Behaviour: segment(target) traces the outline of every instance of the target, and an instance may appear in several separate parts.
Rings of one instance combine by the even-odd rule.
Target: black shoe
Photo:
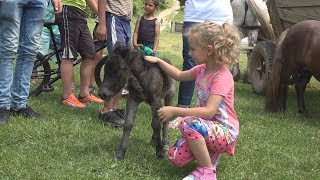
[[[115,109],[114,112],[118,114],[120,118],[124,118],[125,114],[125,110],[123,109],[117,108],[119,109]]]
[[[123,126],[125,122],[125,121],[122,116],[121,118],[119,115],[116,111],[109,111],[102,113],[100,110],[98,118],[101,119],[104,124],[109,124],[115,126]]]
[[[8,109],[0,109],[0,125],[4,125],[7,124],[8,120],[9,121],[11,114],[10,115],[10,110]]]
[[[34,111],[31,107],[27,105],[26,108],[22,108],[18,110],[12,110],[13,115],[18,116],[22,115],[23,116],[27,118],[42,118],[44,117],[40,114]]]

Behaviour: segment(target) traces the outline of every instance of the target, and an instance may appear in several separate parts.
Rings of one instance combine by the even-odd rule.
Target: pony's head
[[[125,86],[128,81],[130,75],[130,71],[126,62],[126,60],[130,54],[130,48],[126,46],[117,45],[114,49],[113,53],[110,55],[105,64],[104,69],[104,78],[101,86],[98,93],[99,97],[106,101],[108,101],[119,92]]]

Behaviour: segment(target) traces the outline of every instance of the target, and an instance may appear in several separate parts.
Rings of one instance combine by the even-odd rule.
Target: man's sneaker
[[[67,106],[75,108],[84,108],[87,106],[85,105],[78,100],[74,94],[72,94],[66,99],[61,99],[61,103]]]
[[[78,97],[79,101],[83,103],[92,102],[102,103],[105,102],[101,99],[91,94],[87,95],[89,96],[84,97],[80,97],[80,94]]]
[[[209,168],[197,167],[193,172],[181,180],[216,180],[216,172],[214,168],[210,169]]]
[[[43,118],[43,116],[39,113],[35,111],[29,106],[28,105],[24,108],[22,108],[18,110],[13,110],[12,108],[11,113],[15,116],[23,116],[27,118]]]
[[[11,113],[10,115],[10,110],[8,109],[0,109],[0,125],[4,125],[7,124],[8,120],[9,122],[10,117]]]
[[[120,117],[118,113],[115,112],[117,111],[112,111],[102,112],[100,111],[98,116],[101,121],[105,124],[107,124],[115,126],[123,126],[125,122],[125,120],[124,119]]]

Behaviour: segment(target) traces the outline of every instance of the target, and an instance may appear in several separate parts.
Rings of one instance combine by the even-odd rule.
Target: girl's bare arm
[[[186,108],[177,107],[169,106],[165,106],[159,109],[158,111],[158,115],[160,119],[164,121],[171,120],[172,117],[178,116],[182,117],[189,116],[193,116],[198,117],[209,120],[213,118],[213,117],[217,112],[219,106],[222,101],[223,97],[220,95],[210,95],[208,100],[206,106],[202,107]]]
[[[145,59],[149,62],[154,63],[158,63],[161,68],[162,69],[170,76],[174,79],[178,81],[190,81],[195,79],[193,75],[192,74],[191,70],[186,71],[182,71],[168,63],[157,57],[149,56],[145,56]]]

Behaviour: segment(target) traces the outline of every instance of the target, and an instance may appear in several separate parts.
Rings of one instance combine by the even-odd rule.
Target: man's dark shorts
[[[84,13],[81,9],[71,6],[63,6],[63,10],[61,14],[56,15],[56,21],[59,27],[60,32],[61,36],[61,44],[63,49],[62,56],[63,59],[76,59],[78,54],[79,53],[83,59],[89,58],[90,59],[95,59],[95,49],[91,35],[90,31],[87,24]]]

